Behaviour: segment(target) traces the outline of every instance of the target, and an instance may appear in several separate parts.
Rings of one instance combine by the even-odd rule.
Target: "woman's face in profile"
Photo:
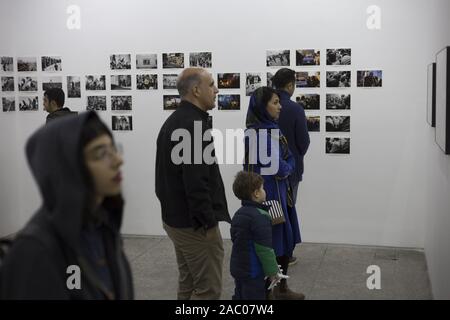
[[[273,94],[267,105],[266,109],[268,113],[274,120],[278,120],[281,109],[280,100],[279,102],[279,97],[277,94]]]

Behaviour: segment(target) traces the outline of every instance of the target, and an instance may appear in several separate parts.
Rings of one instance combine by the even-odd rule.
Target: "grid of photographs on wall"
[[[157,74],[143,74],[139,75],[136,75],[136,86],[138,90],[157,90],[158,88],[158,79]]]
[[[308,131],[311,132],[320,132],[320,116],[307,116],[306,118]]]
[[[106,82],[105,80],[106,76],[104,75],[99,75],[101,76],[95,75],[88,75],[87,77],[86,75],[86,80],[85,89],[88,90],[95,91],[102,90],[106,90]]]
[[[176,110],[179,106],[181,102],[181,99],[179,95],[163,95],[163,109],[166,110]]]
[[[47,71],[45,72],[52,71],[62,71],[62,61],[61,57],[53,56],[42,56],[41,59],[41,63],[42,71]]]
[[[110,66],[111,70],[116,70],[131,69],[131,54],[113,54],[111,55],[110,56]]]
[[[363,71],[357,71],[357,87],[382,87],[382,71],[380,70],[367,70]]]
[[[38,84],[37,77],[19,77],[18,80],[18,90],[22,92],[36,92],[38,89]]]
[[[327,94],[326,97],[326,109],[329,110],[350,110],[351,106],[351,95],[349,94]]]
[[[136,69],[156,69],[157,67],[157,54],[137,54],[136,57]]]
[[[20,97],[19,98],[19,111],[38,111],[38,104],[39,100],[37,96],[22,96]]]
[[[132,116],[130,115],[118,115],[116,116],[112,116],[112,130],[115,131],[131,131],[133,130],[132,121]]]
[[[177,89],[177,82],[178,74],[163,74],[163,89]]]
[[[218,76],[218,81],[217,81],[219,90],[220,89],[239,89],[240,87],[240,73],[219,73]]]
[[[298,49],[300,50],[296,50],[296,66],[316,66],[320,65],[320,50],[308,49]]]
[[[326,53],[327,55],[327,65],[351,65],[351,51],[350,47],[345,49],[327,49]]]
[[[131,75],[111,75],[111,90],[131,90],[132,86],[132,84]]]
[[[107,109],[107,107],[106,96],[87,96],[87,103],[86,110],[89,111],[106,111]]]
[[[212,66],[212,53],[210,52],[193,52],[195,53],[190,53],[189,57],[190,67],[194,67],[211,68]]]
[[[262,82],[261,75],[260,73],[247,73],[246,76],[246,96],[251,96],[255,90],[262,86]]]
[[[303,71],[299,72],[296,72],[296,87],[299,88],[316,88],[320,87],[320,73],[319,71],[315,72],[308,72]]]
[[[126,96],[111,96],[111,110],[116,111],[131,111],[132,109],[132,98],[131,94]]]
[[[163,68],[184,68],[184,53],[164,53],[162,54],[163,60]]]
[[[1,58],[0,56],[0,64],[1,66],[0,71],[3,72],[13,72],[14,70],[13,57],[6,56],[2,56]]]
[[[58,88],[62,89],[62,77],[44,77],[42,80],[42,87],[43,91],[45,91],[52,88]]]
[[[290,64],[290,50],[267,50],[266,53],[266,66],[268,67],[281,66],[289,66]]]
[[[35,57],[18,57],[17,60],[17,68],[18,72],[28,72],[37,71],[37,58]]]
[[[68,98],[81,98],[81,81],[79,76],[67,76],[67,94]]]
[[[14,77],[1,77],[1,91],[4,92],[13,92],[15,86]]]
[[[240,110],[240,95],[238,94],[227,94],[225,95],[218,95],[218,109],[221,110]]]
[[[2,97],[2,106],[3,112],[10,112],[15,111],[15,97]]]

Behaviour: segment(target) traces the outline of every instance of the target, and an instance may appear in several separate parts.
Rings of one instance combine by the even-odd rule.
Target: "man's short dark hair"
[[[50,88],[44,92],[44,96],[49,100],[49,104],[51,101],[55,101],[58,107],[58,108],[62,108],[64,106],[65,100],[65,95],[63,90],[59,88]]]
[[[277,89],[283,89],[288,84],[296,81],[296,74],[294,70],[287,68],[282,68],[277,71],[272,79],[273,86]]]
[[[236,175],[233,185],[233,191],[236,197],[241,200],[252,200],[252,196],[253,192],[261,188],[264,182],[263,178],[259,174],[251,172],[241,171]]]

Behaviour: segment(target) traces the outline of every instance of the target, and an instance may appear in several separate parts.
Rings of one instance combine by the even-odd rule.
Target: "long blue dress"
[[[256,139],[245,139],[245,149],[246,159],[244,165],[244,170],[261,174],[264,180],[264,188],[267,200],[277,200],[281,203],[286,222],[278,225],[272,226],[272,234],[273,248],[277,256],[291,256],[296,244],[301,242],[299,223],[295,207],[292,203],[292,194],[290,190],[288,178],[295,168],[295,161],[288,147],[287,141],[280,131],[276,134],[279,129],[277,122],[267,113],[266,106],[262,104],[261,99],[262,93],[260,88],[254,92],[250,100],[246,123],[246,135],[251,136],[248,131],[253,130],[257,131]],[[278,169],[276,174],[267,175],[261,172],[261,169],[270,166],[264,159],[261,159],[259,152],[260,148],[266,148],[262,154],[267,154],[278,160]],[[271,154],[271,145],[278,140],[279,148],[272,151],[276,154]],[[250,154],[257,149],[256,157],[256,161],[251,161]]]

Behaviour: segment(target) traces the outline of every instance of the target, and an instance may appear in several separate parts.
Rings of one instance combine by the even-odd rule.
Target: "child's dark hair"
[[[236,176],[233,185],[233,191],[236,197],[242,200],[252,200],[252,196],[253,192],[261,188],[264,182],[263,178],[259,174],[251,172],[240,171]]]

